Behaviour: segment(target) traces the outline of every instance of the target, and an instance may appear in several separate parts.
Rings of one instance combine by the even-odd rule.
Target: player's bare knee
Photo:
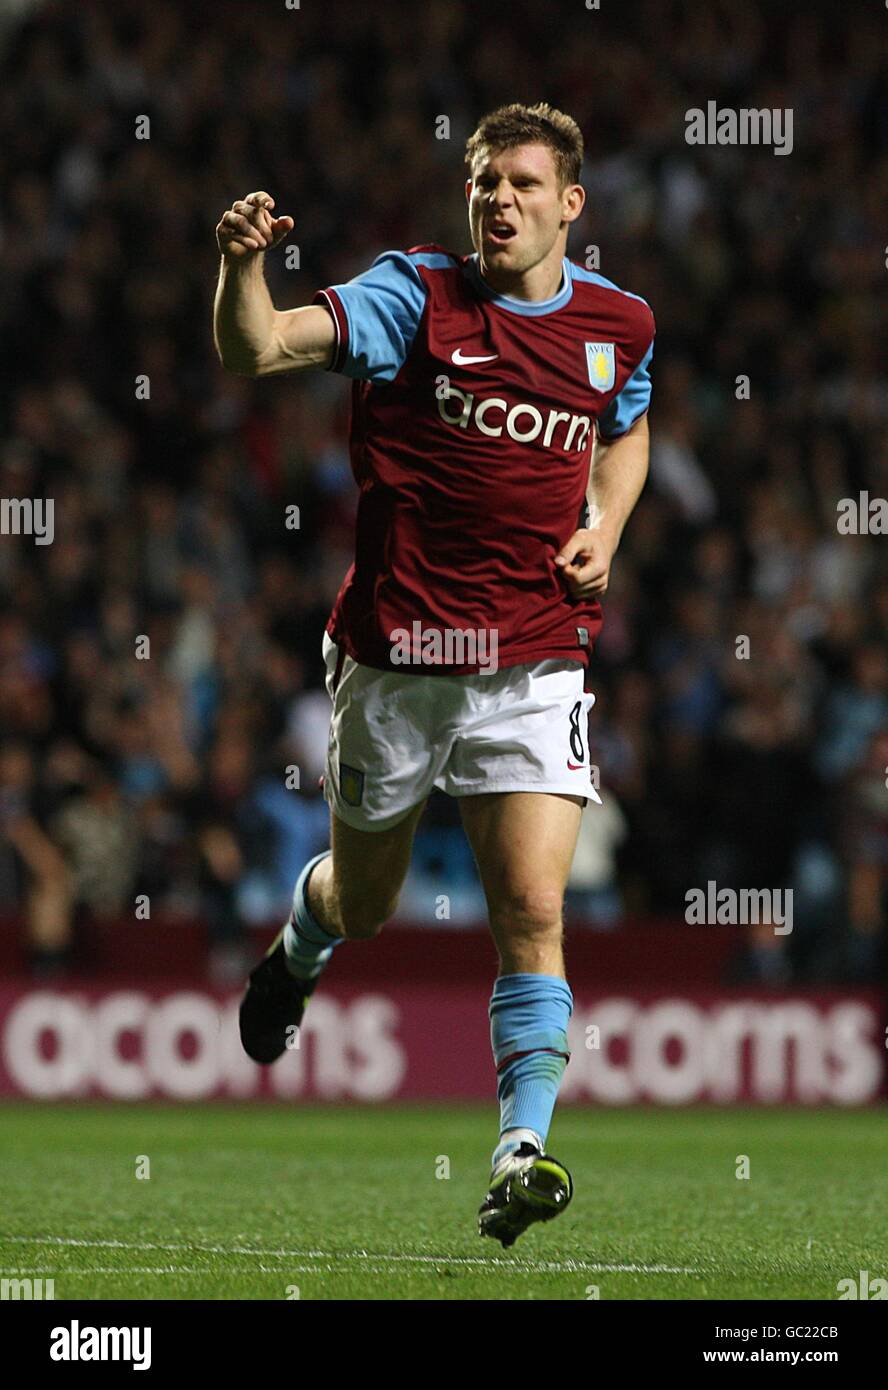
[[[548,936],[561,931],[563,896],[560,890],[543,886],[536,886],[532,888],[509,890],[499,895],[493,915],[497,925],[514,935],[527,937]]]
[[[348,940],[364,940],[371,939],[379,934],[383,926],[393,915],[397,905],[397,897],[380,902],[371,900],[353,901],[339,904],[338,927],[344,938]]]
[[[345,940],[369,940],[378,935],[382,926],[382,922],[368,919],[355,915],[345,915],[340,923],[341,934]]]

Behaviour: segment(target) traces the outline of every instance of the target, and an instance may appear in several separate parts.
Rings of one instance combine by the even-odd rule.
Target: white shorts
[[[547,792],[582,796],[601,803],[592,783],[586,719],[596,697],[583,691],[584,666],[568,660],[553,659],[506,668],[489,674],[462,676],[425,676],[383,671],[356,663],[324,633],[323,644],[327,687],[333,706],[324,780],[324,797],[341,820],[358,829],[380,831],[394,826],[437,788],[454,797],[506,791]]]

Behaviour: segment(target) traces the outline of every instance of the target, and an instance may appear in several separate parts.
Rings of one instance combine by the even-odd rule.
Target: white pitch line
[[[91,1240],[53,1236],[10,1236],[2,1238],[11,1243],[101,1249],[182,1251],[187,1252],[225,1255],[246,1255],[281,1259],[378,1261],[381,1265],[404,1263],[439,1266],[448,1265],[494,1267],[543,1273],[608,1272],[624,1272],[654,1274],[697,1274],[702,1272],[695,1268],[639,1264],[619,1264],[568,1260],[564,1261],[535,1261],[521,1258],[483,1257],[374,1253],[365,1250],[336,1252],[315,1250],[264,1249],[237,1245],[226,1247],[195,1243],[150,1242],[138,1243],[107,1239]],[[309,1264],[305,1269],[309,1270],[315,1267]],[[330,1269],[335,1272],[336,1266],[331,1264]]]
[[[157,1267],[109,1266],[105,1267],[79,1266],[73,1269],[61,1268],[38,1270],[32,1268],[4,1269],[3,1276],[47,1275],[64,1278],[78,1278],[83,1275],[97,1275],[126,1276],[137,1274],[159,1275],[168,1274],[180,1274],[205,1278],[221,1277],[217,1273],[204,1267],[196,1268],[172,1265]],[[224,1272],[225,1277],[231,1274],[247,1274],[254,1275],[258,1272],[284,1278],[294,1271],[315,1273],[324,1266],[310,1265],[292,1265],[285,1270],[260,1264],[256,1266],[227,1266]],[[370,1273],[386,1273],[384,1268],[372,1267]],[[336,1272],[336,1266],[329,1266],[330,1272]]]
[[[50,1274],[56,1277],[76,1277],[87,1274],[113,1275],[148,1274],[165,1274],[169,1273],[201,1275],[205,1277],[209,1271],[205,1269],[194,1269],[172,1265],[161,1267],[104,1267],[78,1266],[76,1270],[62,1269],[39,1271],[24,1268],[4,1270],[4,1275],[32,1275],[36,1273]],[[247,1272],[246,1270],[235,1270],[231,1272]],[[253,1272],[251,1266],[249,1272]]]

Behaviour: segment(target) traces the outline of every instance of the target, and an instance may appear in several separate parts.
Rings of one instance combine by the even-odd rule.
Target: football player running
[[[333,715],[323,790],[332,814],[330,848],[305,865],[294,888],[292,915],[252,975],[239,1013],[242,1042],[251,1058],[268,1065],[282,1054],[335,947],[375,936],[395,911],[418,822],[433,787],[457,798],[483,887],[500,966],[488,1007],[500,1116],[489,1187],[479,1213],[479,1231],[509,1247],[530,1224],[557,1216],[570,1202],[574,1185],[567,1168],[545,1149],[567,1051],[572,1001],[562,950],[562,903],[584,807],[597,801],[587,743],[588,669],[614,553],[646,478],[653,319],[648,303],[566,257],[568,233],[584,207],[582,134],[572,118],[546,105],[513,104],[486,115],[468,142],[466,194],[473,255],[432,244],[386,252],[354,280],[319,291],[310,306],[277,311],[264,281],[263,260],[294,228],[264,190],[234,202],[215,228],[222,259],[214,312],[214,339],[224,367],[252,377],[323,368],[352,380],[351,462],[359,490],[355,556],[330,615],[322,649]]]

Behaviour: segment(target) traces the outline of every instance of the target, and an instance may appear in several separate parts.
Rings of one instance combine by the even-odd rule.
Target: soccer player
[[[478,865],[500,964],[489,1008],[501,1122],[488,1190],[479,1214],[479,1231],[509,1247],[528,1225],[560,1214],[572,1198],[571,1174],[544,1149],[567,1055],[572,1001],[562,954],[562,901],[584,807],[596,801],[587,746],[587,663],[602,621],[600,606],[615,549],[646,478],[653,319],[648,303],[566,257],[568,231],[583,209],[581,130],[570,117],[548,106],[511,104],[485,116],[467,143],[467,200],[473,255],[450,252],[435,244],[385,252],[352,281],[321,290],[306,307],[276,311],[264,281],[263,260],[295,226],[263,190],[234,203],[215,228],[222,261],[213,315],[216,347],[224,367],[252,377],[325,368],[352,379],[351,461],[359,490],[355,560],[341,586],[323,641],[327,689],[334,703],[323,791],[331,809],[331,847],[306,864],[295,886],[291,916],[263,961],[253,970],[240,1012],[241,1041],[250,1057],[266,1065],[280,1056],[336,946],[373,937],[395,910],[419,819],[433,787],[458,798],[463,823]]]

